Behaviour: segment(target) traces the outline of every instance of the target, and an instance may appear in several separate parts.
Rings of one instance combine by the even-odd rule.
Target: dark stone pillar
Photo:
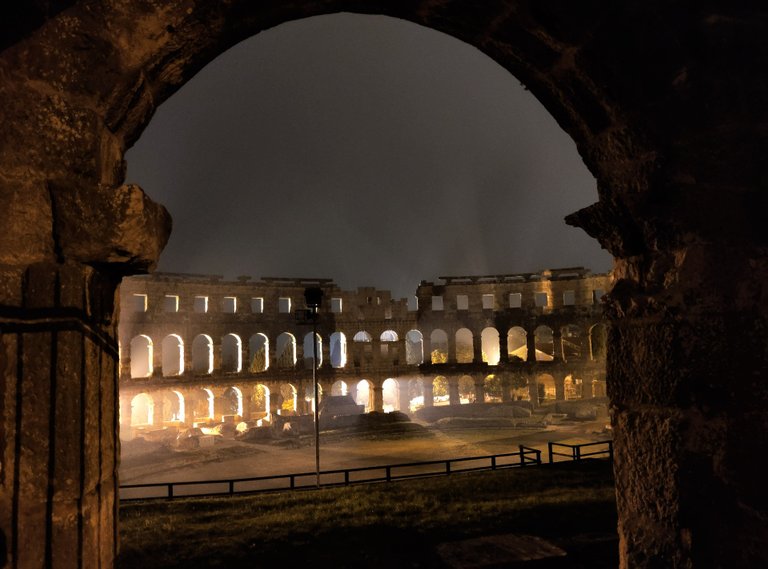
[[[422,337],[422,341],[423,361],[425,363],[432,363],[431,354],[432,350],[431,343],[431,338],[429,334],[425,332]]]
[[[396,379],[399,389],[399,411],[406,413],[410,413],[410,405],[409,388],[411,380],[407,379]]]
[[[538,385],[535,375],[527,375],[527,381],[529,397],[531,404],[534,409],[539,407],[538,389]]]
[[[508,343],[508,334],[507,330],[498,330],[499,338],[499,354],[500,358],[499,363],[504,364],[509,362]]]
[[[194,365],[192,349],[193,338],[188,337],[184,339],[183,354],[183,363],[184,367],[182,377],[187,378],[192,378],[194,375]]]
[[[472,377],[474,385],[475,403],[484,403],[485,400],[484,395],[484,375],[475,375]]]
[[[423,378],[423,389],[424,407],[430,407],[434,406],[434,401],[433,384],[431,379]]]
[[[447,363],[456,363],[457,359],[457,355],[456,340],[456,330],[448,333],[447,361]]]
[[[241,388],[242,394],[242,407],[243,407],[241,420],[245,421],[249,421],[253,413],[253,394],[254,388],[250,385]]]
[[[373,396],[373,411],[379,412],[383,412],[384,409],[382,379],[376,379],[372,388]]]
[[[535,336],[534,330],[528,330],[526,336],[527,358],[527,362],[535,363],[536,359]]]
[[[565,378],[561,373],[553,374],[555,386],[555,400],[565,400],[565,386],[564,382]]]
[[[460,405],[459,381],[459,377],[452,376],[447,378],[448,382],[449,402],[450,405]]]
[[[554,361],[563,361],[564,359],[562,341],[562,336],[560,328],[556,327],[553,331],[553,355]]]
[[[512,384],[510,376],[508,373],[503,373],[499,375],[502,388],[502,402],[509,402],[513,400],[511,394]]]
[[[117,548],[118,363],[114,308],[117,281],[87,266],[75,264],[37,264],[24,269],[0,270],[3,303],[0,309],[0,461],[3,465],[0,480],[0,531],[7,547],[7,560],[11,567],[111,567]]]
[[[664,288],[640,270],[640,264],[653,264],[647,259],[617,264],[617,283],[609,299],[610,328],[607,373],[616,445],[615,462],[621,556],[625,567],[754,567],[768,565],[768,523],[768,491],[760,461],[768,452],[768,306],[765,284],[768,280],[768,258],[764,251],[702,245],[688,247],[684,253],[653,258],[654,267],[667,267],[667,272],[656,276],[669,284]]]
[[[483,360],[482,355],[482,339],[481,334],[473,334],[473,363],[482,363]]]

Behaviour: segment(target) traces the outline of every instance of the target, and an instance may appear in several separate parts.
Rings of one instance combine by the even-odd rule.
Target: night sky
[[[564,216],[598,200],[594,180],[576,152],[575,145],[521,83],[480,51],[447,35],[396,19],[342,14],[291,22],[248,39],[217,58],[161,107],[137,144],[128,153],[128,182],[139,184],[154,200],[166,206],[174,218],[174,230],[158,270],[259,277],[282,276],[334,278],[345,290],[367,285],[390,290],[398,297],[413,294],[420,280],[434,280],[441,275],[500,274],[581,265],[600,273],[611,268],[611,256],[582,231],[565,225]]]

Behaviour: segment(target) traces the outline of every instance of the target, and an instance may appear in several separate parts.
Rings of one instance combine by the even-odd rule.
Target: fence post
[[[168,483],[168,498],[172,498],[174,497],[173,490],[173,483]]]
[[[548,442],[548,450],[549,462],[550,464],[553,463],[553,444],[552,442]]]
[[[345,470],[344,473],[344,481],[345,485],[349,485],[350,481],[349,476],[349,470]]]
[[[451,471],[450,464],[450,460],[446,460],[446,475],[450,475]]]
[[[389,482],[391,481],[391,468],[392,467],[388,466],[386,468],[386,481]]]
[[[581,459],[581,445],[575,445],[573,449],[574,460],[576,461],[580,461]]]
[[[613,461],[613,443],[612,441],[608,441],[608,445],[609,459],[612,463]]]
[[[496,468],[496,457],[494,454],[491,458],[491,466],[492,470],[495,470]]]
[[[536,457],[536,464],[540,466],[542,464],[541,457],[541,451],[537,449],[535,449]]]
[[[231,480],[229,482],[229,494],[232,495],[234,494],[234,482],[235,481]]]

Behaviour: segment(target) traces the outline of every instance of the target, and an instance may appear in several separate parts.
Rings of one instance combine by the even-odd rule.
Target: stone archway
[[[12,565],[34,567],[80,557],[87,566],[111,566],[116,550],[117,359],[115,289],[122,275],[151,270],[170,233],[170,216],[135,186],[123,185],[123,153],[139,136],[157,106],[211,59],[239,40],[290,19],[347,9],[396,16],[445,32],[481,49],[525,83],[570,135],[598,183],[600,202],[567,218],[598,239],[615,257],[616,284],[606,303],[609,320],[607,373],[616,437],[616,471],[623,566],[758,565],[766,563],[763,484],[751,458],[766,453],[768,344],[767,243],[762,232],[768,207],[766,187],[766,76],[768,13],[741,7],[691,7],[657,1],[615,4],[500,0],[488,3],[359,1],[281,2],[113,3],[67,0],[54,4],[15,2],[0,25],[0,121],[4,127],[0,145],[0,248],[2,317],[0,459],[0,530]],[[73,461],[57,460],[59,448],[69,448]],[[44,403],[30,393],[49,393]]]

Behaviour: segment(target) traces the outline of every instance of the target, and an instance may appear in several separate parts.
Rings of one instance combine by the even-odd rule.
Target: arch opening
[[[270,365],[269,358],[269,341],[267,336],[262,333],[255,333],[249,340],[249,349],[251,360],[249,367],[250,373],[261,373],[267,371]]]
[[[457,363],[472,363],[474,360],[474,341],[472,332],[466,328],[461,328],[455,333],[456,351],[456,359]]]
[[[151,338],[145,335],[140,335],[133,338],[130,343],[131,375],[132,378],[141,378],[150,377],[153,372],[153,346]]]
[[[172,377],[181,375],[184,371],[184,347],[182,338],[176,334],[170,334],[164,338],[161,345],[162,359],[162,373],[164,377]]]
[[[222,338],[221,369],[223,373],[240,373],[242,370],[242,341],[239,335],[233,333],[229,333]]]
[[[355,385],[355,392],[353,396],[356,404],[363,406],[366,413],[373,411],[373,405],[374,401],[373,392],[373,385],[368,379],[362,379]]]
[[[193,373],[196,375],[208,375],[212,374],[214,366],[213,351],[213,341],[211,337],[205,334],[200,334],[194,338],[192,346],[192,357]]]
[[[330,335],[330,359],[332,368],[340,369],[345,367],[347,362],[347,342],[345,334],[337,331]]]
[[[423,334],[418,330],[411,330],[406,333],[405,341],[406,349],[406,363],[412,365],[417,365],[422,364],[424,359],[423,350]]]
[[[440,364],[447,363],[448,359],[448,335],[443,329],[435,329],[430,333],[431,355],[431,363],[436,364]]]
[[[493,327],[487,327],[481,332],[482,353],[483,361],[491,365],[498,365],[500,358],[500,344],[498,331]]]

